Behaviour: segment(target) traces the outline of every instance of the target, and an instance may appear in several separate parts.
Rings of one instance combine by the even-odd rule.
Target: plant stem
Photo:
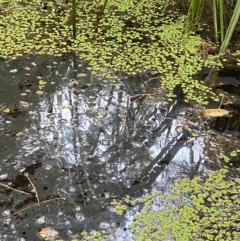
[[[224,20],[223,22],[224,15],[223,0],[220,0],[219,5],[219,13],[220,17],[219,15],[220,23],[220,34],[221,44],[224,40]]]
[[[217,14],[217,0],[213,0],[213,15],[214,29],[215,43],[219,42],[218,41],[218,29]]]

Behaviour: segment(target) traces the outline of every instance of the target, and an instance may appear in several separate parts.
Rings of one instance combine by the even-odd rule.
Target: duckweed
[[[54,1],[48,1],[48,6],[40,7],[41,1],[35,0],[30,2],[17,0],[9,2],[7,7],[1,9],[0,22],[0,38],[1,56],[7,58],[18,53],[28,54],[33,53],[43,55],[51,55],[60,56],[65,53],[70,52],[77,53],[80,58],[88,61],[90,70],[95,74],[103,72],[109,72],[115,75],[119,70],[128,75],[135,75],[148,70],[162,77],[161,85],[169,91],[168,96],[170,101],[174,96],[173,91],[176,86],[181,86],[187,99],[206,105],[209,97],[216,99],[215,94],[202,82],[194,78],[194,75],[204,67],[210,67],[217,62],[217,57],[212,55],[205,48],[204,57],[201,51],[202,46],[206,46],[205,42],[196,34],[184,35],[186,17],[172,10],[173,1],[167,0],[140,0],[109,1],[102,14],[104,1],[82,1],[77,4],[76,29],[76,40],[72,36],[71,4],[64,1],[58,3]]]

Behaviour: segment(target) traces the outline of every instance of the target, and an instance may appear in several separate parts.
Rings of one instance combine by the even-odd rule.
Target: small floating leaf
[[[17,133],[17,136],[21,136],[25,134],[24,133],[20,131],[20,132]]]
[[[10,111],[10,109],[8,108],[6,109],[4,109],[3,112],[5,113],[9,113]]]
[[[72,109],[72,106],[70,105],[63,105],[59,108],[64,109]]]
[[[30,67],[26,66],[23,68],[26,70],[31,70]]]
[[[87,75],[84,73],[81,73],[77,74],[77,77],[85,77]]]
[[[45,92],[42,92],[44,91],[38,90],[37,89],[36,94],[41,95]]]
[[[60,119],[60,121],[59,119],[60,123],[66,123],[68,121],[65,119]]]
[[[23,107],[29,107],[29,103],[24,101],[20,101],[19,104]]]
[[[233,157],[237,156],[237,152],[235,151],[234,151],[230,153],[230,156]]]
[[[107,146],[109,143],[109,141],[107,140],[102,140],[101,143],[102,145]]]
[[[54,118],[56,115],[54,113],[52,113],[46,116],[49,118]]]
[[[15,68],[14,68],[10,70],[10,73],[15,73],[19,71]]]
[[[102,107],[99,111],[100,115],[104,116],[106,113],[105,109],[102,109]]]
[[[43,85],[41,86],[46,85],[47,82],[43,80],[40,80],[39,83],[39,85]]]

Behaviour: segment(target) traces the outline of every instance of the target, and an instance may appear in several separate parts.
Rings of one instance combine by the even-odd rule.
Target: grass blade
[[[214,27],[214,31],[215,43],[219,42],[218,41],[218,29],[217,14],[217,0],[213,0],[213,17]]]
[[[237,3],[235,7],[233,15],[231,19],[227,30],[226,33],[224,40],[222,43],[220,50],[220,53],[222,53],[226,52],[226,50],[228,46],[234,30],[236,25],[239,18],[240,12],[240,1],[237,1]]]

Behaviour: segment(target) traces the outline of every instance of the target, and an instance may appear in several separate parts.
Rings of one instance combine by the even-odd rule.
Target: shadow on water
[[[216,91],[224,94],[224,96],[222,100],[221,108],[225,109],[229,111],[230,111],[230,115],[226,117],[217,118],[212,124],[212,128],[217,130],[218,131],[226,134],[235,139],[235,140],[240,138],[240,71],[228,68],[229,69],[223,69],[219,74],[219,78],[218,76],[216,87]]]
[[[140,197],[153,187],[165,191],[173,180],[181,176],[187,176],[191,178],[197,174],[204,172],[209,163],[204,159],[203,149],[205,144],[197,121],[187,121],[192,119],[193,113],[189,105],[182,101],[175,101],[170,104],[164,103],[164,91],[159,91],[155,94],[150,94],[159,87],[155,78],[148,74],[129,79],[123,76],[119,76],[118,80],[114,82],[102,76],[94,77],[88,72],[84,64],[70,56],[62,58],[47,58],[32,56],[28,58],[6,61],[2,61],[0,65],[1,84],[0,91],[1,108],[0,121],[0,183],[31,194],[30,195],[19,193],[0,185],[0,218],[3,226],[0,232],[0,240],[42,240],[37,234],[42,227],[55,227],[62,238],[66,239],[72,234],[79,234],[82,230],[99,229],[99,224],[103,221],[123,228],[125,219],[111,210],[113,198],[119,199],[128,196],[132,198]],[[10,215],[33,204],[33,206],[13,216]],[[42,204],[38,207],[35,189]],[[46,84],[41,84],[40,80],[46,81]],[[3,112],[8,109],[8,113]],[[193,131],[196,135],[192,136]]]

